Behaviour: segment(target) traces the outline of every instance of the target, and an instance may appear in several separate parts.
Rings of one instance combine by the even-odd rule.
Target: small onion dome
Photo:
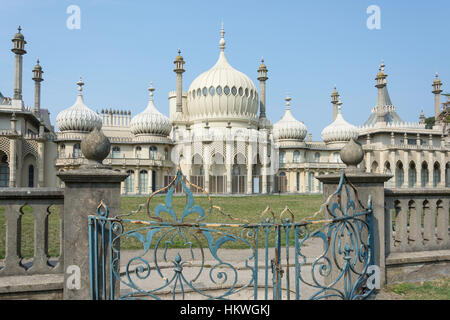
[[[42,68],[39,63],[40,63],[39,59],[37,59],[37,62],[35,66],[34,65],[34,70],[38,70],[41,71],[42,69]]]
[[[439,78],[438,77],[438,73],[436,73],[435,77],[435,81],[434,79],[433,84],[442,84]]]
[[[56,118],[56,122],[58,127],[60,131],[74,131],[91,132],[96,126],[99,130],[102,126],[102,120],[100,116],[95,112],[86,106],[83,100],[82,91],[82,87],[84,84],[80,77],[80,81],[76,83],[79,87],[79,93],[75,103],[73,106],[59,113]]]
[[[307,132],[307,128],[303,122],[296,120],[290,111],[290,102],[291,98],[289,96],[285,98],[286,102],[286,111],[283,117],[278,122],[273,125],[273,134],[276,139],[292,139],[299,140],[303,141],[305,137]]]
[[[358,130],[355,126],[350,124],[346,121],[344,119],[341,112],[341,108],[339,104],[338,113],[335,120],[331,124],[324,128],[321,134],[322,138],[325,143],[329,143],[346,142],[353,138],[353,139],[357,139],[359,134],[358,135]]]
[[[18,32],[14,35],[14,39],[17,39],[24,40],[24,37],[22,33],[21,35],[21,30],[22,30],[20,26],[18,28]]]
[[[153,96],[153,91],[155,90],[151,85],[149,89],[150,93],[150,99],[148,103],[147,108],[142,112],[133,117],[130,123],[131,132],[135,135],[145,134],[150,135],[155,135],[168,136],[171,130],[171,123],[169,119],[158,111],[154,105]]]

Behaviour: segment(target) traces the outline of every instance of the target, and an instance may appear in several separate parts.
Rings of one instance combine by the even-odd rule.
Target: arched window
[[[309,172],[308,181],[308,190],[309,192],[313,192],[314,190],[314,174],[313,172]]]
[[[300,191],[300,174],[298,171],[296,174],[296,190],[299,191]]]
[[[415,187],[417,179],[416,169],[415,164],[414,162],[411,162],[409,167],[408,176],[408,187],[412,188]]]
[[[8,158],[6,154],[4,152],[0,151],[0,161],[1,159],[0,166],[0,187],[8,187],[9,185],[10,173],[9,169]]]
[[[156,160],[157,156],[157,148],[154,146],[150,146],[149,151],[149,158],[152,160]]]
[[[401,188],[403,185],[404,179],[404,175],[403,166],[401,162],[400,161],[397,165],[395,176],[396,186],[397,188]]]
[[[374,161],[371,166],[371,173],[377,173],[378,171],[378,165],[377,161]]]
[[[139,174],[139,194],[146,193],[146,192],[148,188],[148,172],[145,170],[141,170]]]
[[[296,163],[300,162],[300,152],[298,151],[294,151],[293,156],[293,162]]]
[[[134,171],[132,170],[128,170],[127,172],[129,175],[126,179],[125,181],[126,193],[132,193],[134,190]]]
[[[436,162],[434,165],[433,172],[433,186],[436,187],[437,187],[440,182],[440,167],[439,163]]]
[[[137,146],[135,151],[136,157],[136,158],[140,159],[141,157],[142,148],[139,146]]]
[[[116,146],[112,148],[112,158],[120,158],[120,147]]]
[[[429,177],[428,166],[426,162],[424,162],[423,164],[422,162],[421,173],[421,187],[425,187],[427,186],[429,181]]]
[[[73,156],[74,158],[78,158],[82,156],[81,148],[79,143],[76,143],[73,148]]]
[[[28,187],[34,187],[34,167],[33,165],[29,165],[28,172]]]
[[[445,169],[445,179],[446,179],[445,183],[446,187],[450,187],[450,163],[447,163]]]

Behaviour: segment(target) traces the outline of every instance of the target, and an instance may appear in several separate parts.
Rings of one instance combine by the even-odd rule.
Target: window
[[[165,148],[164,151],[164,158],[165,160],[169,160],[169,153],[168,148]]]
[[[314,161],[316,162],[320,162],[320,153],[316,152],[314,155]]]
[[[440,167],[438,163],[436,163],[434,164],[433,175],[433,186],[436,187],[437,187],[440,182]]]
[[[201,89],[197,89],[197,97],[200,97],[201,95]]]
[[[216,90],[216,91],[218,95],[222,95],[222,87],[220,86],[218,86]]]
[[[340,157],[339,153],[335,152],[334,154],[333,152],[333,162],[335,163],[339,163],[340,161]]]
[[[415,165],[412,161],[410,164],[408,175],[408,185],[411,189],[412,188],[416,185],[417,178]]]
[[[2,154],[1,158],[0,167],[0,187],[8,187],[9,185],[9,175],[10,177],[9,171],[9,167],[7,155],[0,151],[0,154]]]
[[[298,171],[296,174],[296,190],[299,191],[300,191],[300,174]]]
[[[281,151],[283,152],[280,152],[280,156],[279,160],[280,164],[284,164],[285,162],[285,151]]]
[[[230,88],[227,86],[225,86],[224,91],[225,94],[228,95],[230,94]]]
[[[211,96],[214,96],[215,92],[214,86],[213,88],[212,85],[209,89],[209,92]]]
[[[397,165],[396,172],[396,186],[397,188],[401,188],[403,186],[404,178],[404,174],[402,162]]]
[[[65,144],[62,144],[60,147],[59,156],[60,158],[64,158],[65,156]]]
[[[249,91],[247,87],[245,90],[245,96],[248,97],[249,95]]]
[[[242,87],[239,87],[239,95],[242,96],[243,96],[243,91]]]
[[[130,193],[134,191],[134,171],[132,170],[128,170],[127,172],[129,175],[126,179],[125,181],[126,193]]]
[[[204,87],[203,90],[203,96],[206,96],[207,95],[207,91],[208,91],[206,87]]]
[[[253,97],[253,90],[250,90],[250,99],[254,98]]]
[[[422,165],[421,174],[421,187],[426,187],[429,181],[429,177],[427,163],[423,163]]]
[[[79,143],[76,143],[73,148],[73,156],[74,158],[78,158],[82,156],[81,148]]]
[[[300,161],[300,152],[298,151],[294,151],[293,156],[293,162],[295,163],[299,163]]]
[[[29,165],[28,172],[28,187],[34,187],[34,167],[33,165]]]
[[[148,188],[148,174],[146,170],[141,170],[139,174],[139,193],[146,193],[146,192]]]
[[[139,146],[136,147],[136,153],[135,151],[136,157],[136,158],[140,159],[141,158],[141,154],[142,148]]]
[[[120,147],[116,146],[112,148],[112,158],[119,158],[120,156]]]
[[[157,148],[155,146],[151,146],[149,149],[149,158],[152,160],[156,160],[157,154]]]
[[[233,86],[231,90],[231,92],[235,97],[237,93],[237,91],[236,87]]]

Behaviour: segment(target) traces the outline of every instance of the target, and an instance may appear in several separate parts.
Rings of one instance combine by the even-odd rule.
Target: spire
[[[225,43],[224,34],[225,34],[223,22],[222,21],[221,32],[220,30],[221,38],[219,43],[221,52],[224,52],[225,48]]]
[[[331,102],[333,106],[333,120],[335,120],[338,113],[337,107],[339,102],[340,102],[339,97],[339,93],[337,92],[336,85],[334,86],[334,90],[331,95]]]

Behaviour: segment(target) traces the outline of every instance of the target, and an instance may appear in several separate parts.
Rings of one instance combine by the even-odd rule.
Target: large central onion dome
[[[59,113],[56,118],[56,122],[58,127],[61,132],[65,131],[90,132],[96,127],[99,129],[102,127],[102,120],[100,116],[95,112],[86,106],[83,99],[82,92],[82,87],[84,84],[80,77],[80,81],[76,83],[79,87],[79,93],[76,100],[75,104],[71,107]]]
[[[346,121],[344,119],[342,115],[340,103],[339,104],[338,112],[335,120],[331,124],[324,128],[321,134],[324,142],[328,144],[331,143],[340,143],[347,142],[352,138],[356,140],[358,137],[358,130],[355,126],[350,124]]]
[[[212,68],[198,76],[191,84],[188,91],[188,113],[191,120],[238,120],[246,122],[257,119],[258,103],[258,96],[256,87],[250,78],[241,72],[233,68],[228,62],[225,56],[224,50],[225,48],[224,31],[222,26],[221,34],[219,59]]]
[[[169,119],[158,111],[154,104],[153,97],[153,93],[154,89],[151,84],[149,89],[150,93],[150,99],[147,106],[145,110],[133,117],[130,123],[130,128],[131,132],[135,135],[153,135],[168,136],[171,130],[171,123]]]
[[[295,119],[290,111],[290,102],[291,98],[286,96],[286,111],[284,115],[281,120],[274,124],[273,129],[273,134],[276,139],[290,139],[303,141],[305,137],[307,132],[307,128],[304,123]]]

